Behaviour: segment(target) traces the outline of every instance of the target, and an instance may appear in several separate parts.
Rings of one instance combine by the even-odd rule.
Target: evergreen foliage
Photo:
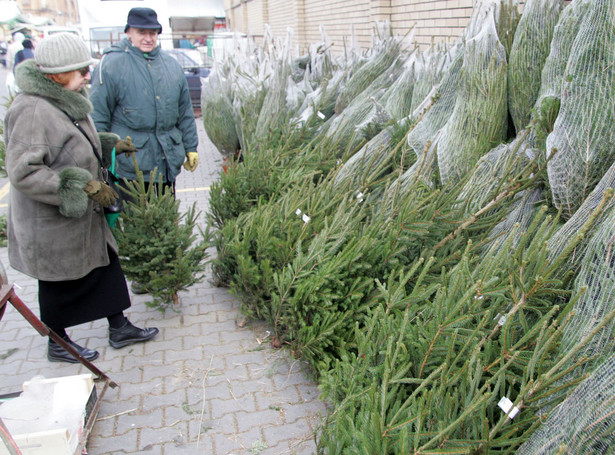
[[[114,232],[119,248],[122,267],[127,278],[136,282],[154,298],[149,305],[163,311],[172,303],[175,310],[179,301],[178,293],[203,279],[203,275],[206,267],[207,249],[211,244],[209,231],[202,232],[199,227],[199,236],[194,233],[197,223],[198,214],[194,205],[185,212],[180,212],[180,203],[170,190],[163,191],[162,178],[156,179],[156,171],[151,172],[150,181],[158,184],[146,185],[141,171],[137,171],[137,181],[125,181],[127,187],[126,193],[132,200],[125,203],[125,209]]]
[[[511,139],[505,135],[515,130],[508,110],[507,66],[519,17],[512,0],[486,0],[478,2],[463,40],[442,56],[423,54],[414,60],[411,104],[417,108],[400,119],[381,116],[390,87],[385,78],[400,77],[394,62],[375,75],[368,59],[347,59],[332,78],[320,80],[296,117],[301,121],[268,126],[268,136],[243,152],[243,162],[235,162],[211,192],[210,223],[217,228],[214,276],[239,297],[243,314],[266,321],[274,328],[273,346],[288,346],[294,354],[309,362],[331,409],[318,430],[318,454],[453,454],[512,453],[528,442],[550,411],[556,411],[592,369],[608,361],[615,310],[611,309],[612,219],[615,166],[609,170],[575,217],[564,224],[548,198],[550,154],[546,145],[557,124],[565,100],[555,80],[543,81],[528,126]],[[574,39],[572,15],[585,10],[579,3],[553,31],[553,36]],[[335,91],[328,92],[327,107],[338,106],[334,114],[314,110],[327,80],[335,81]],[[543,74],[555,74],[566,54],[548,56]],[[599,309],[599,316],[583,322],[574,312]],[[243,129],[245,142],[253,141],[254,129]],[[525,117],[530,101],[522,100]],[[527,35],[517,38],[528,46]]]

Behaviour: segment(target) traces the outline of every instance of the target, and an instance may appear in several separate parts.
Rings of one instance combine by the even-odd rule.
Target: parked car
[[[201,79],[209,76],[210,72],[210,67],[205,63],[201,54],[198,50],[194,49],[174,48],[174,49],[165,50],[178,61],[182,67],[188,83],[192,103],[195,108],[201,108],[201,88],[202,84]]]

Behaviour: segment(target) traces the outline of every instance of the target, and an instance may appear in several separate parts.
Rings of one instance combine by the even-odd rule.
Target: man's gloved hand
[[[120,139],[115,145],[115,149],[116,155],[121,155],[119,154],[125,153],[129,154],[133,152],[136,152],[137,150],[132,141],[130,136],[126,136],[126,139]]]
[[[198,153],[196,152],[188,152],[186,155],[186,159],[183,165],[185,169],[189,171],[193,171],[197,168],[199,159],[198,157]]]
[[[117,193],[111,189],[108,185],[100,181],[96,180],[90,180],[85,187],[84,190],[89,197],[95,201],[99,203],[104,207],[109,207],[115,202],[118,197]]]

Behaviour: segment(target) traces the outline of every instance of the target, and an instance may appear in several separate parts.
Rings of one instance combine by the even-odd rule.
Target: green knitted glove
[[[88,196],[84,191],[85,186],[93,177],[87,170],[75,167],[68,167],[59,172],[60,181],[57,192],[60,202],[59,210],[62,216],[79,218],[86,213],[88,206]]]

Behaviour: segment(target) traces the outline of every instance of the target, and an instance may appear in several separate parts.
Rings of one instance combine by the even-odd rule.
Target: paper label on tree
[[[519,410],[516,406],[514,407],[513,408],[513,403],[506,397],[502,397],[498,404],[498,407],[504,412],[507,414],[508,418],[512,419],[518,414]]]
[[[498,325],[503,326],[506,322],[506,316],[502,316],[499,312],[494,318],[494,320],[497,320]]]
[[[300,216],[302,213],[303,212],[299,209],[297,209],[295,213],[296,213],[297,216]]]
[[[318,117],[324,120],[326,117],[322,112],[318,111],[317,113]]]
[[[302,218],[304,222],[304,223],[308,223],[309,222],[311,218],[305,214],[304,214]]]

